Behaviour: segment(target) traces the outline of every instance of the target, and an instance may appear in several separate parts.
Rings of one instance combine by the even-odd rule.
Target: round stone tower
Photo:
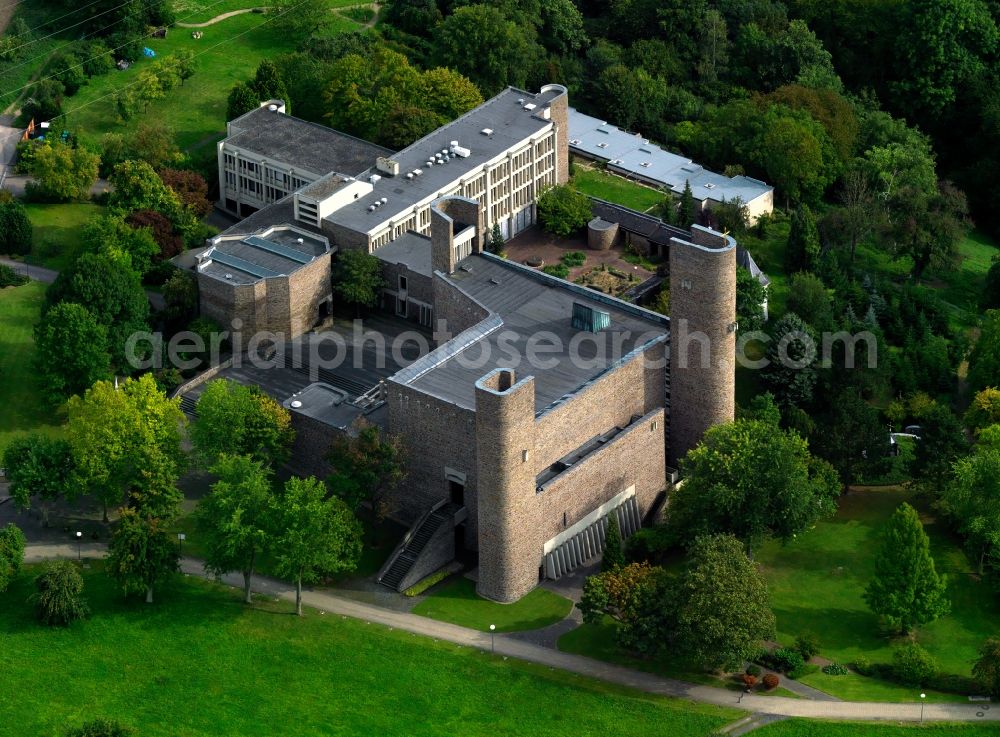
[[[529,593],[538,583],[541,546],[536,534],[535,476],[530,456],[534,441],[535,390],[533,377],[528,377],[516,383],[513,369],[496,369],[477,382],[475,392],[476,417],[477,489],[479,540],[479,577],[477,590],[480,595],[499,602],[512,602]]]
[[[715,425],[733,421],[735,412],[736,323],[736,242],[730,237],[701,226],[692,225],[690,241],[672,237],[669,252],[670,282],[670,375],[669,456],[671,465],[676,467],[680,459],[699,442],[705,431]]]

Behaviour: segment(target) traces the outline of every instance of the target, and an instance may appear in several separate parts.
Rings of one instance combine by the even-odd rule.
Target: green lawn
[[[208,21],[222,14],[236,10],[251,8],[264,8],[275,5],[280,5],[280,3],[262,0],[173,0],[172,5],[176,15],[177,22],[194,23],[200,23]],[[328,6],[332,9],[363,4],[362,0],[327,0]],[[171,32],[186,32],[179,28]]]
[[[755,730],[753,734],[760,737],[962,737],[994,737],[997,733],[996,725],[976,724],[910,724],[904,725],[876,723],[852,723],[822,722],[799,719],[790,719]]]
[[[431,591],[433,592],[411,611],[416,614],[482,631],[489,631],[489,624],[496,624],[496,632],[509,632],[542,628],[561,620],[569,614],[573,606],[571,601],[541,588],[537,588],[514,604],[500,604],[483,599],[476,594],[475,583],[465,577],[458,577]]]
[[[43,403],[33,380],[31,363],[34,352],[33,327],[37,323],[44,298],[45,285],[33,281],[23,286],[0,289],[0,408],[0,456],[12,437],[19,431],[38,430],[57,432],[59,424],[53,410]]]
[[[239,603],[236,592],[190,578],[179,578],[158,594],[158,604],[122,603],[119,592],[98,572],[87,573],[86,591],[93,612],[90,619],[65,630],[43,628],[35,623],[25,600],[31,590],[28,575],[22,575],[2,597],[0,609],[0,670],[13,697],[0,700],[0,724],[21,737],[48,737],[96,716],[115,718],[136,727],[144,737],[268,737],[282,731],[297,735],[525,735],[586,734],[706,736],[741,714],[736,711],[649,696],[544,668],[343,618],[308,612],[303,620],[292,616],[290,603],[260,602],[251,609]]]
[[[25,206],[33,226],[33,242],[32,251],[28,258],[30,263],[61,271],[70,267],[79,256],[82,248],[80,240],[80,230],[83,224],[93,216],[103,213],[104,208],[89,203],[57,204],[45,204],[27,203]]]
[[[941,294],[942,299],[955,307],[960,312],[960,321],[966,324],[972,324],[979,316],[979,302],[987,273],[992,263],[993,257],[1000,253],[991,239],[980,231],[973,231],[960,243],[959,250],[962,260],[961,267],[956,271],[940,275],[940,280],[943,284]]]
[[[664,191],[656,190],[618,176],[594,169],[577,166],[573,181],[578,189],[583,193],[642,212],[663,203],[667,195]]]
[[[868,609],[861,596],[874,571],[874,551],[878,529],[902,501],[909,501],[926,514],[926,507],[905,490],[893,487],[854,493],[843,498],[837,515],[785,546],[775,542],[765,545],[757,556],[769,583],[780,641],[789,644],[804,630],[818,634],[822,656],[847,664],[860,654],[875,662],[890,662],[893,644],[879,633],[878,620]],[[948,574],[952,613],[918,630],[918,640],[935,657],[943,671],[967,676],[980,645],[987,637],[996,635],[1000,614],[997,595],[985,584],[976,580],[958,543],[929,516],[925,521],[939,572]],[[818,673],[803,677],[805,683],[846,698],[911,700],[917,697],[914,689],[906,689],[854,675],[833,677]]]
[[[93,142],[106,132],[134,128],[144,117],[166,121],[174,129],[178,145],[196,156],[215,158],[215,142],[224,136],[227,96],[234,83],[250,78],[260,61],[296,49],[297,41],[267,23],[267,14],[243,14],[205,28],[202,39],[194,40],[186,29],[174,29],[166,39],[149,39],[147,45],[160,56],[165,56],[184,48],[196,52],[194,76],[150,105],[145,113],[126,123],[119,122],[112,96],[115,91],[135,81],[137,74],[152,62],[143,58],[125,72],[116,71],[93,79],[63,106],[68,114],[67,127],[82,138]],[[332,13],[328,31],[336,32],[357,28],[358,24]],[[205,12],[215,15],[214,9]]]

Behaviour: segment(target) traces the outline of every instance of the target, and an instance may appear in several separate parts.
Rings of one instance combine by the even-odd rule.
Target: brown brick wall
[[[408,475],[394,494],[391,514],[405,523],[412,522],[435,503],[446,497],[448,490],[445,474],[446,467],[466,475],[466,504],[469,510],[469,542],[476,541],[476,461],[474,413],[417,391],[409,387],[388,382],[389,427],[391,432],[401,435],[407,449],[406,467]]]
[[[533,466],[536,474],[560,458],[579,447],[588,440],[617,426],[626,426],[633,415],[641,416],[664,406],[666,371],[665,365],[658,369],[645,370],[643,357],[637,357],[594,382],[572,399],[552,409],[538,418]],[[666,343],[662,341],[649,347],[644,355],[650,363],[657,361],[662,362]]]
[[[552,481],[537,497],[538,510],[536,514],[538,538],[537,562],[540,566],[544,543],[581,519],[594,509],[634,484],[640,511],[644,516],[658,495],[665,487],[665,416],[662,408],[652,412],[583,461]]]

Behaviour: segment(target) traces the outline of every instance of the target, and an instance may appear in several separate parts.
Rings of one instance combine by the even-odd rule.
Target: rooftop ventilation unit
[[[645,161],[647,162],[642,162],[640,165],[645,168],[649,168],[651,166],[651,162]]]
[[[388,201],[386,197],[382,197],[380,201],[381,204],[383,205],[387,204]]]
[[[406,174],[406,178],[409,180],[413,180],[414,176],[415,176],[413,172],[409,172]]]
[[[580,143],[580,139],[570,139],[569,143],[572,145],[579,145]]]
[[[370,183],[374,185],[375,184],[382,178],[380,175],[374,174],[369,177],[369,179]]]
[[[418,177],[422,175],[423,171],[421,169],[417,168],[415,169],[414,169],[412,173],[416,176]]]
[[[275,104],[270,104],[267,109],[271,112],[277,112],[279,107]]]
[[[523,97],[518,99],[518,104],[520,105],[524,105],[525,101],[525,97],[524,99]]]
[[[703,186],[708,189],[712,189],[716,188],[716,185],[711,183],[707,183]]]
[[[233,275],[230,273],[226,273],[225,276],[225,278],[229,280],[233,279]]]
[[[451,148],[456,148],[459,144],[460,143],[456,140],[451,140],[449,144]]]
[[[595,145],[599,148],[604,149],[608,147],[608,143],[604,142],[602,142]]]
[[[376,205],[373,204],[368,207],[368,211],[371,213],[373,213],[376,209]]]
[[[488,136],[492,136],[494,132],[493,129],[489,128],[485,128],[480,131],[481,135]]]
[[[425,162],[425,166],[428,168],[429,168],[433,167],[434,163],[433,161],[429,160]]]
[[[537,106],[536,105],[532,103],[528,103],[523,106],[523,109],[530,112],[530,111],[534,110]]]
[[[453,155],[463,158],[468,158],[471,154],[471,150],[467,148],[457,145],[453,147]]]

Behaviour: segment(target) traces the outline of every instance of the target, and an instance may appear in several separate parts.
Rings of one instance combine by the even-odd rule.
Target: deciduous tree
[[[46,565],[42,572],[35,579],[36,591],[32,597],[36,610],[36,615],[41,622],[49,626],[67,626],[88,616],[90,609],[82,594],[84,585],[82,577],[76,565],[68,561],[57,561]]]
[[[807,529],[819,519],[834,512],[839,486],[835,473],[827,463],[812,457],[805,441],[794,432],[783,430],[768,421],[738,418],[735,422],[710,428],[697,446],[681,461],[686,483],[673,492],[667,514],[667,522],[677,539],[688,544],[703,534],[730,533],[752,548],[770,537],[788,540]]]
[[[670,649],[682,657],[692,661],[707,669],[738,667],[758,652],[763,641],[774,637],[775,619],[771,610],[766,582],[752,561],[748,558],[740,541],[729,535],[712,535],[696,539],[690,550],[683,571],[671,589],[670,609],[663,615],[673,620],[671,626]]]
[[[161,519],[148,516],[141,510],[130,508],[123,510],[110,543],[107,560],[107,572],[123,590],[126,596],[134,594],[145,594],[145,603],[153,603],[154,586],[178,569],[178,550]]]
[[[340,298],[349,304],[355,305],[359,315],[362,307],[370,308],[377,305],[384,284],[381,263],[376,256],[357,250],[348,250],[340,253],[333,266],[333,288]]]
[[[219,576],[238,569],[244,576],[244,603],[251,603],[251,588],[252,576],[260,554],[271,545],[273,539],[274,519],[277,500],[272,488],[271,472],[262,463],[247,456],[234,456],[222,455],[211,470],[219,479],[211,486],[211,492],[200,503],[196,512],[198,528],[206,542],[205,569]]]
[[[198,416],[190,431],[192,443],[205,466],[213,466],[223,455],[248,456],[269,466],[281,465],[287,459],[294,436],[289,412],[272,398],[263,393],[257,386],[245,385],[229,380],[219,379],[208,383],[197,404]]]
[[[555,185],[544,190],[538,198],[537,207],[539,220],[545,230],[556,235],[566,237],[584,227],[593,216],[588,197],[569,185]]]
[[[5,527],[0,527],[0,593],[4,592],[20,571],[24,556],[26,539],[19,527],[12,523],[8,523]]]
[[[84,393],[95,381],[111,379],[111,371],[107,331],[86,308],[74,303],[61,302],[48,311],[44,320],[36,325],[34,333],[36,352],[32,362],[36,379],[44,390],[46,400],[53,405],[60,405],[71,396]]]
[[[34,501],[40,505],[43,526],[47,526],[49,505],[60,498],[74,499],[78,490],[75,481],[75,463],[69,443],[61,439],[52,438],[42,433],[32,433],[12,438],[3,455],[3,463],[9,486],[9,493],[16,505],[22,509],[29,509]]]
[[[995,697],[1000,697],[1000,638],[991,637],[986,640],[979,650],[979,657],[973,665],[972,674],[986,690],[989,694]]]
[[[99,156],[84,148],[75,148],[62,142],[46,143],[35,150],[30,170],[33,180],[26,186],[29,197],[45,200],[60,201],[82,200],[89,197],[91,188],[98,178]]]
[[[370,502],[376,520],[382,520],[388,512],[386,495],[405,478],[404,461],[405,450],[400,436],[382,432],[378,426],[360,420],[355,423],[350,433],[341,435],[334,441],[328,458],[334,470],[326,481],[331,492],[345,501],[350,508],[356,512],[365,501]]]
[[[316,583],[324,576],[353,571],[356,567],[362,553],[362,528],[356,517],[343,501],[336,497],[327,498],[328,492],[324,484],[314,477],[304,478],[292,477],[286,483],[276,513],[274,548],[278,574],[294,579],[296,584],[296,614],[302,616],[302,585]]]

